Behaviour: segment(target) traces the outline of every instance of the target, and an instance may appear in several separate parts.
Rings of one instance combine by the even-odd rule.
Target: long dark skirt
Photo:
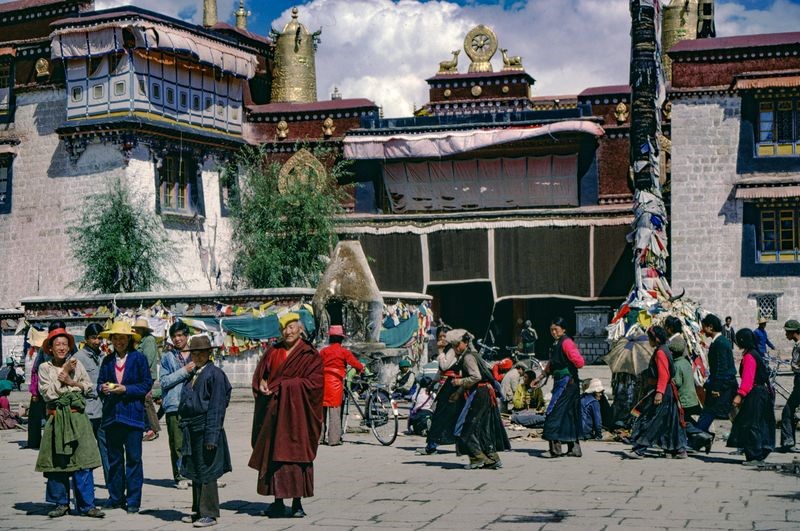
[[[485,386],[479,386],[476,391],[467,413],[463,427],[460,434],[456,439],[456,446],[458,454],[466,454],[472,457],[477,457],[483,454],[490,456],[496,452],[510,449],[510,443],[500,417],[497,400],[495,399],[493,404],[489,388]]]
[[[545,419],[542,438],[549,441],[572,442],[579,440],[582,429],[582,421],[580,407],[580,393],[578,383],[570,376],[562,376],[568,379],[566,386],[556,399],[556,403],[551,408]],[[558,384],[554,382],[554,390]]]
[[[446,445],[455,443],[454,428],[460,412],[464,404],[464,400],[460,398],[454,402],[449,401],[450,396],[458,389],[452,383],[452,378],[447,378],[438,393],[435,403],[435,408],[431,420],[431,427],[428,433],[426,440],[428,444]]]
[[[667,385],[662,401],[659,405],[654,404],[655,390],[645,396],[637,406],[640,414],[634,422],[631,435],[631,440],[634,446],[645,447],[658,447],[671,452],[688,449],[688,443],[685,429],[681,424],[679,406],[672,385]]]
[[[204,442],[204,432],[185,429],[183,433],[184,441],[181,460],[181,476],[201,484],[209,483],[218,479],[225,473],[232,471],[231,459],[224,429],[220,431],[216,448],[212,450],[206,450]]]
[[[729,437],[726,444],[728,447],[741,448],[752,451],[754,455],[766,449],[764,457],[775,448],[776,435],[775,437],[776,423],[774,409],[774,399],[765,385],[756,385],[744,398],[738,414],[734,419]]]

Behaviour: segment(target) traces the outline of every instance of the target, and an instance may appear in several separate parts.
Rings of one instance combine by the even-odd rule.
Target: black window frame
[[[13,60],[11,60],[0,58],[0,67],[4,67],[8,66],[8,87],[9,91],[7,112],[0,112],[0,123],[11,123],[14,121],[15,107],[15,64]]]
[[[0,190],[0,214],[7,214],[11,212],[12,202],[13,180],[13,154],[0,154],[0,168],[7,168],[5,190]]]

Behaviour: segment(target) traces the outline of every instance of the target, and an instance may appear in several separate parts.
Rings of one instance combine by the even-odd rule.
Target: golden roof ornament
[[[459,49],[451,51],[452,57],[450,60],[440,62],[439,67],[438,74],[458,74],[457,66],[458,62]]]
[[[298,183],[304,185],[310,185],[318,191],[321,190],[327,177],[327,172],[324,165],[309,150],[302,148],[286,161],[279,171],[278,184],[279,193],[286,193],[289,189],[291,184]]]
[[[249,10],[245,10],[244,4],[244,0],[240,0],[239,7],[237,11],[236,10],[234,14],[236,18],[236,26],[238,29],[245,30],[247,29],[247,18],[252,14]]]
[[[274,55],[273,81],[272,85],[271,102],[276,103],[284,102],[289,103],[308,103],[317,101],[315,61],[315,54],[319,41],[320,30],[311,34],[298,20],[298,10],[295,6],[292,10],[292,19],[280,33],[273,28],[270,32],[270,38],[275,42]]]
[[[494,32],[488,27],[481,24],[469,31],[466,36],[464,43],[464,49],[466,53],[472,61],[468,70],[469,73],[483,72],[492,72],[493,68],[490,62],[497,50],[497,38]]]
[[[36,60],[35,67],[36,77],[39,78],[46,77],[50,75],[50,64],[47,58],[42,57]]]
[[[686,40],[693,40],[697,38],[697,33],[699,6],[699,0],[671,0],[669,4],[663,8],[663,18],[661,35],[662,59],[667,80],[671,80],[671,61],[666,52],[679,41]]]
[[[614,112],[615,118],[618,124],[621,124],[627,121],[629,114],[628,108],[624,102],[619,102],[616,107]]]
[[[203,22],[203,26],[207,27],[211,27],[217,24],[218,20],[217,13],[217,4],[216,0],[204,0]]]
[[[502,71],[523,71],[522,58],[519,56],[507,56],[507,48],[501,48],[502,59],[504,65]]]
[[[323,136],[327,138],[332,136],[334,133],[336,128],[333,120],[331,117],[327,117],[323,122],[322,127]]]

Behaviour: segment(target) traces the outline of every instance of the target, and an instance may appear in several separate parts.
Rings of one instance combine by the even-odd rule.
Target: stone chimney
[[[207,27],[211,27],[217,24],[218,20],[217,13],[217,4],[216,0],[204,0],[203,26]]]

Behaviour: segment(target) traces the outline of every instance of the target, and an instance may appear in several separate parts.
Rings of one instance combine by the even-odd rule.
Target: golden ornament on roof
[[[617,123],[620,124],[626,122],[628,118],[629,114],[628,108],[624,102],[619,102],[616,107],[614,113]]]
[[[311,33],[298,20],[298,11],[296,7],[292,9],[292,19],[284,28],[281,33],[271,28],[270,37],[275,43],[273,77],[271,97],[271,102],[308,103],[317,101],[316,86],[315,55],[321,30]]]
[[[458,57],[460,50],[455,50],[451,52],[453,57],[447,61],[440,61],[438,74],[456,74],[458,73],[457,69]]]
[[[488,27],[481,24],[470,30],[466,36],[464,43],[464,48],[466,53],[470,58],[472,62],[467,70],[471,73],[480,72],[493,72],[491,60],[497,50],[497,38],[493,31]]]
[[[500,50],[502,55],[503,65],[504,63],[503,71],[520,71],[524,70],[522,63],[522,58],[519,56],[507,56],[507,49],[501,48]]]
[[[333,135],[336,128],[333,120],[331,117],[327,117],[323,122],[322,127],[323,134],[326,138]]]
[[[276,131],[276,135],[278,140],[282,140],[286,139],[288,135],[289,129],[288,123],[284,120],[280,120],[277,125]]]

